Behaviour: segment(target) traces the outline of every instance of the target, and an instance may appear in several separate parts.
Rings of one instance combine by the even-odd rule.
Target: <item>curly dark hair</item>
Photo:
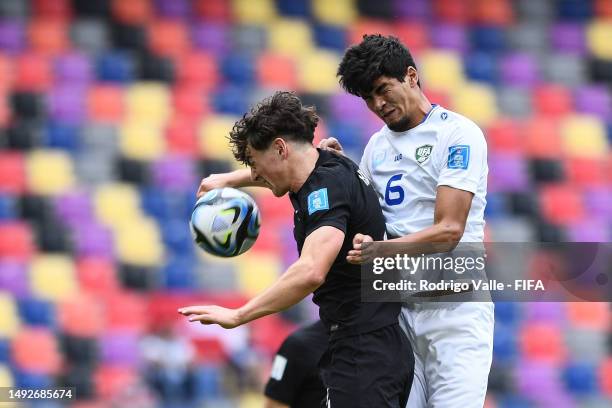
[[[347,49],[339,66],[337,73],[341,86],[349,93],[362,97],[370,94],[373,87],[372,83],[382,75],[392,77],[403,83],[408,67],[412,67],[416,69],[416,65],[408,49],[395,36],[383,36],[379,34],[369,35],[365,34],[362,42]]]
[[[246,151],[248,145],[257,150],[264,150],[268,148],[274,139],[281,136],[287,140],[308,143],[312,143],[315,129],[319,120],[314,107],[303,106],[300,100],[293,92],[278,91],[272,96],[263,100],[259,103],[234,124],[229,136],[230,145],[235,159],[244,164],[249,164]]]

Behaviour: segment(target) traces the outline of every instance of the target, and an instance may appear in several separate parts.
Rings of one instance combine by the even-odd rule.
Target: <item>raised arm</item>
[[[230,187],[237,188],[253,186],[262,187],[267,187],[264,183],[252,180],[250,169],[241,169],[226,173],[214,174],[202,179],[197,194],[198,199],[207,192],[216,188]]]

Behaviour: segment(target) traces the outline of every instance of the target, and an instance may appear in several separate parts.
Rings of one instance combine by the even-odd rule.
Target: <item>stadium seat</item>
[[[112,51],[99,55],[96,62],[96,70],[97,76],[100,81],[107,81],[124,83],[133,80],[136,76],[136,61],[133,56],[123,51]]]
[[[110,38],[109,37],[109,28],[103,20],[89,19],[77,19],[70,25],[70,38],[73,45],[74,46],[81,51],[90,52],[95,55],[105,50],[109,47]]]
[[[558,22],[550,28],[550,41],[552,48],[560,52],[565,52],[580,55],[585,55],[587,50],[586,41],[586,35],[584,25],[579,23],[565,22]]]
[[[170,99],[168,93],[167,88],[159,84],[151,83],[138,83],[131,86],[126,90],[125,99],[127,120],[141,120],[156,124],[162,124],[167,120],[171,111],[169,105]]]
[[[601,120],[594,116],[586,115],[571,115],[562,120],[560,130],[562,138],[562,144],[564,152],[568,157],[596,158],[604,158],[607,147],[606,131]]]
[[[231,42],[231,26],[224,23],[214,22],[202,22],[193,25],[191,35],[192,44],[199,50],[210,52],[215,55],[221,55],[225,54],[230,50]]]
[[[0,222],[17,218],[16,213],[16,204],[15,200],[12,196],[4,195],[0,195]]]
[[[42,299],[57,301],[65,299],[73,295],[78,290],[75,274],[74,265],[71,259],[65,256],[57,255],[39,255],[32,261],[29,273],[31,290],[34,295]]]
[[[596,368],[593,363],[579,362],[574,362],[567,365],[562,372],[562,376],[567,390],[571,393],[578,396],[589,396],[598,393],[598,381]]]
[[[0,364],[0,387],[12,387],[14,386],[14,382],[12,373],[8,366],[5,364]]]
[[[568,319],[571,325],[576,328],[600,330],[604,330],[607,326],[611,315],[610,311],[606,303],[600,302],[571,302],[567,304]]]
[[[67,31],[67,22],[61,20],[40,18],[42,19],[37,19],[31,20],[28,27],[28,37],[30,44],[30,48],[34,51],[52,55],[60,53],[67,49],[69,45]]]
[[[270,255],[245,253],[239,258],[237,258],[238,274],[238,282],[240,291],[248,296],[253,296],[261,292],[268,287],[274,282],[281,272],[279,263],[277,257]]]
[[[174,117],[169,119],[169,123],[186,121],[189,122],[199,119],[209,114],[211,110],[209,95],[205,88],[200,86],[185,84],[174,88],[172,96],[174,109]]]
[[[568,89],[559,85],[547,84],[534,88],[533,99],[535,109],[540,115],[553,117],[556,118],[570,113],[573,109],[572,99]]]
[[[358,19],[352,24],[348,30],[348,41],[347,46],[357,44],[361,42],[364,34],[372,34],[395,35],[394,26],[389,22],[382,20]]]
[[[332,2],[321,0],[312,0],[311,4],[312,12],[317,21],[325,24],[348,27],[355,21],[358,16],[354,1],[350,0],[340,0]]]
[[[340,61],[335,53],[324,51],[319,51],[303,55],[297,65],[299,84],[299,88],[306,92],[326,94],[339,91],[339,86],[335,74]]]
[[[586,31],[587,43],[592,55],[599,58],[606,59],[612,59],[612,45],[609,40],[612,35],[612,24],[609,20],[605,20],[595,20],[587,24]]]
[[[519,341],[521,353],[527,360],[534,361],[552,363],[561,363],[565,358],[566,351],[561,338],[561,328],[554,324],[548,323],[531,323],[525,325],[522,329],[519,335]]]
[[[238,117],[224,116],[212,116],[203,120],[199,132],[199,149],[201,157],[210,158],[225,159],[231,161],[235,161],[226,138]]]
[[[21,298],[18,302],[20,320],[26,325],[31,326],[40,326],[47,327],[51,329],[55,327],[55,309],[54,304],[48,301],[32,298]]]
[[[246,53],[252,56],[257,55],[267,50],[268,43],[267,32],[266,28],[264,26],[250,25],[240,25],[234,28],[232,40],[234,49],[236,53]]]
[[[107,296],[103,299],[104,303],[106,318],[106,330],[123,331],[129,332],[142,333],[148,328],[150,321],[147,311],[147,303],[146,298],[135,293],[129,293],[121,292]]]
[[[600,387],[604,395],[608,397],[612,396],[612,358],[608,356],[607,358],[603,360],[599,371]]]
[[[34,91],[34,92],[47,90],[51,85],[53,78],[51,66],[49,57],[38,53],[24,53],[16,58],[15,66],[13,71],[15,74],[14,85],[16,90],[29,91]]]
[[[95,393],[96,395],[106,401],[118,398],[121,399],[121,395],[126,395],[129,391],[137,383],[138,379],[137,371],[135,368],[110,365],[100,365],[96,370],[94,375]]]
[[[232,2],[233,14],[236,22],[246,24],[253,24],[262,25],[270,23],[276,16],[276,8],[273,0],[233,0]]]
[[[433,14],[441,21],[459,24],[463,24],[468,23],[470,11],[465,3],[461,2],[457,2],[450,0],[434,0],[432,8]]]
[[[422,86],[426,89],[441,90],[449,92],[457,89],[463,84],[464,80],[461,61],[456,53],[445,51],[429,51],[422,55],[419,63],[420,69]]]
[[[494,358],[496,362],[508,363],[514,361],[517,356],[517,351],[515,329],[504,325],[496,324],[493,340],[493,350]]]
[[[277,54],[290,56],[298,58],[314,50],[314,45],[310,26],[303,21],[292,19],[281,19],[273,23],[269,28],[269,50]]]
[[[489,192],[519,192],[526,191],[529,187],[529,180],[527,164],[520,154],[508,152],[506,153],[492,153],[489,157],[489,171],[490,185]]]
[[[278,88],[294,90],[298,90],[297,70],[294,59],[290,57],[282,55],[270,53],[262,53],[258,58],[256,63],[257,83],[264,87],[273,89]]]
[[[69,0],[59,0],[52,2],[48,2],[44,0],[35,0],[31,2],[31,9],[32,15],[39,17],[43,17],[52,19],[65,20],[71,17],[72,13],[71,5]]]
[[[575,107],[577,112],[580,113],[590,114],[598,117],[605,121],[606,120],[612,119],[612,97],[607,87],[595,85],[578,87],[575,92]]]
[[[219,82],[219,75],[216,58],[206,52],[191,52],[180,57],[177,64],[177,79],[179,83],[184,86],[193,86],[200,87],[204,90],[212,90]]]
[[[196,281],[194,271],[195,260],[184,257],[175,257],[168,260],[162,271],[162,283],[163,287],[171,291],[175,291],[179,290],[186,291],[194,291],[198,288]]]
[[[152,160],[161,157],[165,152],[166,146],[162,131],[162,125],[159,121],[142,118],[140,119],[134,119],[123,123],[120,128],[120,145],[121,151],[126,158],[138,160]]]
[[[98,336],[104,332],[105,326],[105,311],[100,302],[95,298],[87,294],[78,294],[58,303],[57,310],[57,318],[59,327],[64,334],[71,336],[82,337],[86,338]]]
[[[4,257],[6,258],[20,260],[29,260],[36,250],[33,232],[31,226],[24,222],[9,222],[0,224],[0,258]]]
[[[204,20],[214,22],[229,22],[232,18],[232,3],[225,0],[194,0],[192,6],[193,10],[198,17]]]
[[[83,292],[103,295],[104,294],[116,292],[119,288],[116,273],[115,265],[110,259],[92,256],[85,256],[78,259],[76,264],[79,288]]]
[[[612,194],[608,187],[600,187],[596,188],[590,188],[586,190],[583,196],[585,207],[590,215],[598,218],[609,219],[612,214],[612,209],[610,205],[612,198]]]
[[[509,86],[520,86],[531,87],[535,85],[539,82],[540,78],[537,61],[530,55],[526,53],[509,53],[500,58],[500,76],[502,81]]]
[[[0,338],[6,338],[11,339],[19,333],[20,329],[20,322],[17,305],[16,305],[14,297],[7,293],[0,292]]]
[[[27,158],[26,164],[29,189],[35,194],[54,195],[63,193],[73,187],[75,181],[72,166],[72,162],[67,154],[59,150],[39,150],[31,152]]]
[[[313,26],[313,34],[317,47],[338,52],[342,52],[345,50],[348,43],[348,31],[341,27],[323,24],[318,24]]]
[[[609,184],[609,177],[606,172],[605,163],[604,161],[591,159],[575,158],[576,159],[568,159],[566,166],[568,170],[569,181],[579,187],[602,186]]]
[[[564,225],[581,220],[585,214],[581,194],[568,186],[559,185],[561,186],[552,186],[544,187],[540,194],[541,211],[546,220],[557,225]]]
[[[25,329],[19,332],[13,340],[12,345],[13,358],[16,367],[24,371],[34,374],[48,374],[53,375],[58,373],[61,367],[62,361],[62,357],[55,337],[51,331],[41,328],[34,329]]]
[[[3,20],[0,24],[0,50],[9,53],[21,53],[26,47],[26,39],[24,23],[20,21]]]
[[[20,152],[3,151],[0,154],[0,192],[8,194],[20,194],[24,192],[27,185],[24,157]]]
[[[545,158],[558,159],[562,154],[562,150],[558,123],[551,118],[540,117],[536,116],[525,124],[523,133],[525,136],[525,151],[529,157],[538,158]]]
[[[140,204],[138,195],[133,186],[125,184],[108,184],[98,189],[94,198],[94,204],[97,217],[100,221],[109,226],[113,226],[136,219],[140,216]]]
[[[540,55],[548,53],[550,42],[550,32],[549,27],[532,21],[526,21],[524,22],[520,22],[507,31],[508,41],[511,48],[517,51],[531,53],[535,55]]]
[[[83,86],[63,84],[51,89],[48,95],[48,110],[50,118],[72,124],[79,124],[86,118],[86,107],[83,102],[86,96],[86,88]]]
[[[451,108],[468,117],[481,126],[486,126],[490,123],[497,117],[497,113],[495,95],[490,87],[473,83],[468,83],[463,86],[457,88],[453,96],[453,107]]]
[[[471,27],[470,34],[470,41],[472,45],[472,49],[475,51],[490,52],[496,53],[505,52],[508,48],[508,40],[505,29],[501,27],[491,26],[492,25],[480,26],[476,25]]]
[[[138,339],[134,333],[124,332],[108,332],[101,336],[99,343],[100,351],[100,359],[102,364],[111,365],[117,367],[136,367],[140,361],[140,353]]]
[[[490,53],[479,52],[468,54],[464,57],[464,65],[466,77],[471,81],[481,82],[485,82],[493,85],[497,85],[499,81],[498,64],[497,57]]]
[[[592,216],[591,219],[577,222],[568,226],[566,230],[569,242],[609,242],[612,233],[611,233],[606,221]]]
[[[150,219],[140,217],[140,218],[125,222],[117,226],[115,230],[115,247],[118,259],[127,264],[141,266],[159,266],[162,260],[164,250],[157,224]]]
[[[170,120],[166,128],[166,136],[165,140],[168,153],[180,155],[184,157],[194,157],[198,156],[199,150],[197,138],[197,126],[195,118],[178,116]]]
[[[238,86],[252,86],[255,78],[255,70],[253,58],[245,53],[233,53],[223,58],[220,64],[222,73],[226,83],[232,83]]]
[[[532,103],[532,94],[530,89],[524,87],[508,86],[502,86],[497,89],[496,97],[498,110],[502,112],[513,119],[518,120],[531,117],[533,112]]]
[[[72,52],[67,54],[61,55],[56,58],[54,62],[54,67],[55,77],[58,82],[69,83],[74,85],[81,84],[89,84],[93,78],[93,68],[91,58],[81,53]]]
[[[426,21],[431,18],[432,11],[431,8],[431,2],[426,0],[418,0],[408,3],[400,1],[393,2],[393,8],[396,16],[400,17],[398,20],[416,21]],[[408,41],[407,44],[411,44]]]
[[[565,321],[566,308],[564,303],[548,302],[533,302],[525,304],[524,312],[525,322],[539,322],[560,324]]]
[[[185,26],[181,21],[175,20],[163,20],[163,19],[152,23],[149,27],[148,35],[149,45],[149,49],[156,54],[167,56],[179,56],[188,51],[190,46],[188,34]]]
[[[434,34],[429,32],[428,27],[426,23],[417,20],[415,21],[399,21],[394,27],[394,31],[398,39],[407,45],[413,57],[417,57],[428,48],[430,47],[433,40],[430,40],[430,35]],[[404,3],[402,2],[396,2],[396,6],[398,7]],[[414,6],[417,4],[412,4],[409,6]],[[420,4],[427,4],[424,2]]]
[[[110,85],[93,85],[88,91],[87,101],[88,113],[88,117],[92,120],[98,122],[119,123],[124,116],[124,92],[122,88]]]
[[[583,57],[563,52],[549,54],[546,59],[542,60],[540,65],[541,75],[543,81],[561,84],[571,88],[586,82],[587,72],[586,62]]]
[[[153,15],[153,9],[150,0],[135,0],[127,2],[119,0],[112,0],[111,5],[111,9],[114,19],[122,23],[131,24],[138,24],[145,23],[152,19]]]
[[[152,170],[154,183],[158,186],[168,191],[194,191],[197,187],[195,170],[192,161],[186,160],[182,157],[178,156],[167,156],[153,163]]]
[[[523,129],[514,121],[510,119],[501,117],[495,120],[487,127],[484,133],[486,138],[488,147],[491,152],[521,152],[523,148]]]

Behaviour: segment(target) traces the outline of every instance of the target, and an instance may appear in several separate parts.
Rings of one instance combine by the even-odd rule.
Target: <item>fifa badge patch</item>
[[[275,357],[272,367],[270,377],[278,381],[281,381],[283,377],[287,363],[287,359],[283,356],[278,354]]]
[[[417,148],[415,153],[415,157],[416,161],[420,164],[424,163],[430,156],[433,148],[433,146],[428,144],[427,145],[423,145]]]
[[[469,163],[470,153],[470,147],[467,145],[457,145],[449,147],[448,164],[448,169],[467,169]]]
[[[308,203],[308,211],[309,215],[310,215],[317,211],[329,209],[329,205],[327,188],[324,188],[314,191],[309,194],[307,199]]]

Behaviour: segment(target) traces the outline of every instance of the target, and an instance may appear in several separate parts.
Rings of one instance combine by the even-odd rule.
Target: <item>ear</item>
[[[417,70],[413,67],[411,66],[407,68],[406,81],[410,86],[411,87],[416,87],[418,84],[419,78]]]
[[[281,158],[286,159],[288,152],[288,150],[289,146],[285,140],[279,137],[277,137],[273,142],[273,148],[275,152],[275,154],[278,154]]]

